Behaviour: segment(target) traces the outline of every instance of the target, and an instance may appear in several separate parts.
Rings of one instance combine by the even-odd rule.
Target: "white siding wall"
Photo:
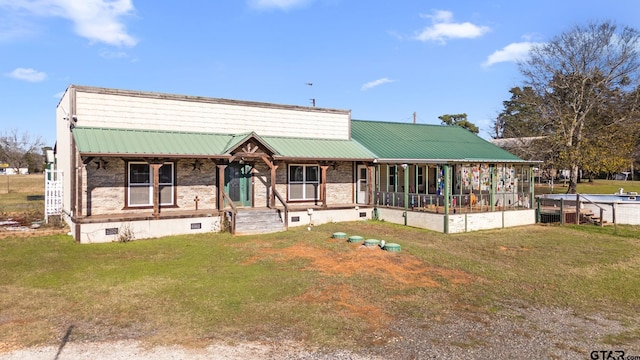
[[[56,109],[56,163],[57,169],[63,171],[63,212],[68,214],[71,209],[71,155],[71,133],[69,127],[69,121],[64,119],[70,114],[71,108],[70,95],[68,90],[60,101]]]
[[[205,132],[230,134],[255,131],[258,135],[267,136],[308,137],[334,139],[349,139],[350,119],[350,112],[345,110],[337,110],[269,104],[227,100],[175,96],[169,95],[161,97],[154,93],[134,95],[107,93],[85,92],[82,87],[77,87],[77,106],[78,126],[114,128]]]

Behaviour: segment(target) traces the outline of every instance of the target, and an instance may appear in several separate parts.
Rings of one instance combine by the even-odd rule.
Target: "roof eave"
[[[374,160],[374,162],[381,163],[388,163],[401,164],[405,163],[434,164],[441,164],[445,163],[456,164],[479,163],[507,163],[530,164],[537,164],[542,162],[540,161],[534,161],[522,160],[510,159],[512,160],[504,159],[473,159],[469,158],[461,159],[409,159],[387,158],[379,158]]]
[[[345,158],[311,157],[306,157],[284,156],[274,156],[274,160],[287,161],[342,161],[347,162],[354,161],[371,162],[375,162],[375,158]]]
[[[187,158],[191,159],[195,158],[212,159],[227,159],[232,157],[228,155],[208,154],[173,154],[151,153],[118,153],[86,152],[80,152],[80,156],[85,157],[108,157],[131,158],[167,158],[182,159]]]

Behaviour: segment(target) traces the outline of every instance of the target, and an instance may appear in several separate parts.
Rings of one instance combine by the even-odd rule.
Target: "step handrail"
[[[226,191],[222,191],[223,198],[225,201],[229,206],[231,208],[231,212],[232,214],[230,223],[231,227],[231,234],[235,234],[236,225],[236,221],[237,209],[235,205],[231,199],[230,198]],[[223,210],[227,209],[226,205]]]
[[[604,222],[603,216],[603,212],[607,210],[605,209],[596,203],[592,202],[591,200],[579,193],[576,193],[576,200],[578,205],[576,206],[579,206],[580,200],[580,198],[582,198],[587,202],[599,208],[600,210],[600,225],[603,226]],[[579,215],[579,211],[577,211],[576,214],[576,221],[578,221]]]
[[[284,220],[285,230],[288,230],[288,215],[289,209],[288,205],[280,193],[274,188],[272,191],[275,196],[282,204],[284,208]]]

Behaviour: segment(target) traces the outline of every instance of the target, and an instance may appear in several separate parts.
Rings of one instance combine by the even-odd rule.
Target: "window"
[[[315,165],[289,165],[289,200],[315,200],[319,199],[319,167]]]
[[[396,176],[397,166],[395,165],[393,166],[388,166],[389,173],[388,174],[388,191],[394,192],[396,189],[395,190],[396,182]]]
[[[130,162],[128,165],[128,202],[127,206],[135,207],[140,206],[153,206],[153,169],[149,164],[140,162]],[[174,205],[174,176],[173,163],[165,163],[160,167],[159,172],[160,205]]]

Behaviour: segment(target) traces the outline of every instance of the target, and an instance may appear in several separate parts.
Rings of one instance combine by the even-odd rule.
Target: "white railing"
[[[45,221],[48,223],[49,216],[58,216],[62,214],[63,202],[63,174],[61,170],[47,170],[45,172],[45,209],[44,213]]]

